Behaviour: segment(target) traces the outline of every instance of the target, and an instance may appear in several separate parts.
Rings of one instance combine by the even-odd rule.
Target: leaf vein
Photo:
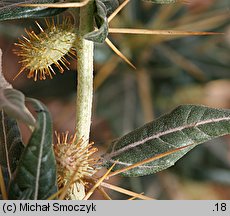
[[[166,144],[170,146],[170,147],[177,148],[175,145],[164,140],[160,137],[157,138],[157,139],[163,142],[165,143],[163,144]]]
[[[44,113],[42,114],[44,125],[42,125],[42,134],[41,138],[40,149],[38,157],[38,161],[37,170],[36,177],[35,188],[34,199],[37,200],[38,198],[39,182],[40,173],[42,157],[43,148],[44,144],[45,138],[44,138],[46,130],[46,117]],[[43,107],[40,106],[41,110]]]
[[[5,151],[7,167],[10,179],[11,179],[12,176],[11,173],[12,175],[11,170],[9,156],[7,141],[6,127],[5,124],[5,118],[3,110],[1,111],[2,119],[2,127],[4,143],[4,145],[3,143]]]
[[[186,129],[196,127],[207,124],[212,123],[230,120],[230,116],[226,116],[228,117],[222,117],[214,119],[209,119],[194,123],[187,125],[185,125],[169,129],[165,131],[154,134],[153,135],[146,138],[145,139],[136,141],[127,145],[122,148],[121,148],[116,151],[109,153],[111,154],[106,155],[106,159],[108,160],[112,158],[113,157],[115,157],[120,154],[132,149],[136,147],[144,144],[148,141],[150,141],[158,138],[162,136],[180,131],[184,132],[181,130]]]

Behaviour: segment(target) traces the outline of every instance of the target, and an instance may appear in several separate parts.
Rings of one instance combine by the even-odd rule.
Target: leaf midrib
[[[9,156],[8,148],[7,144],[7,140],[6,135],[7,137],[5,127],[5,118],[3,110],[1,110],[2,120],[2,127],[4,128],[2,128],[4,139],[5,154],[6,156],[6,162],[9,175],[10,180],[12,176],[11,174],[11,170]]]
[[[111,154],[106,155],[106,160],[110,160],[110,159],[119,155],[125,152],[126,151],[130,150],[151,140],[162,137],[162,136],[167,135],[171,133],[174,133],[178,131],[182,131],[184,129],[201,126],[202,125],[224,121],[230,120],[230,117],[220,117],[222,118],[210,119],[206,120],[197,122],[192,124],[182,126],[170,129],[153,135],[146,138],[142,140],[137,141],[130,144],[128,144],[124,147],[116,151],[109,153]],[[115,148],[117,144],[116,143],[113,149],[115,149]]]
[[[43,113],[42,113],[44,125],[43,123],[42,127],[43,125],[42,130],[42,134],[41,138],[39,154],[37,168],[36,177],[35,188],[34,199],[37,200],[38,198],[39,182],[40,177],[41,161],[42,155],[45,138],[46,126],[46,115]],[[40,107],[38,103],[37,102],[38,107],[42,110],[43,107],[41,105]]]

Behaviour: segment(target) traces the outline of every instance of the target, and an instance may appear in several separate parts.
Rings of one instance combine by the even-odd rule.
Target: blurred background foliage
[[[134,70],[111,51],[106,44],[96,44],[95,51],[95,74],[94,78],[95,90],[91,139],[103,153],[112,140],[158,117],[162,114],[181,104],[203,104],[213,107],[230,108],[230,4],[229,0],[189,0],[187,4],[156,5],[138,0],[132,0],[110,24],[110,27],[131,28],[160,29],[224,32],[224,35],[204,36],[160,36],[142,35],[110,34],[109,38],[132,62],[138,68]],[[230,137],[226,136],[197,147],[177,163],[174,167],[154,175],[135,178],[123,178],[115,177],[111,181],[116,184],[140,193],[143,192],[147,195],[159,199],[230,199]],[[19,36],[24,34],[24,28],[32,28],[38,31],[33,20],[5,21],[0,24],[0,45],[3,51],[3,62],[4,74],[14,87],[21,90],[29,97],[35,97],[43,101],[48,106],[53,118],[54,129],[60,132],[68,130],[73,133],[75,117],[75,96],[76,74],[75,70],[77,62],[71,60],[71,69],[63,74],[57,73],[53,80],[48,80],[35,82],[27,79],[25,73],[16,80],[12,81],[20,67],[17,57],[13,54],[14,44]],[[24,140],[27,141],[30,134],[29,130],[21,124]],[[112,194],[113,199],[125,199],[119,194]]]

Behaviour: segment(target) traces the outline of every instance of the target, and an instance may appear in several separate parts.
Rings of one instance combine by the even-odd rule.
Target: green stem
[[[91,1],[85,6],[80,9],[80,19],[79,34],[80,32],[79,40],[76,47],[78,52],[77,63],[78,80],[77,89],[77,93],[76,116],[76,128],[78,139],[83,139],[86,145],[88,144],[89,138],[90,129],[91,121],[92,103],[93,95],[93,60],[94,42],[86,40],[82,37],[87,33],[93,31],[93,12],[94,8],[93,1]]]
[[[88,4],[80,9],[79,39],[76,46],[77,52],[77,67],[78,79],[77,88],[76,111],[76,123],[77,141],[83,139],[84,144],[88,146],[89,140],[90,129],[91,121],[92,110],[93,90],[93,60],[94,42],[90,41],[84,39],[84,35],[89,32],[93,31],[94,15],[94,0],[90,0]],[[85,188],[83,184],[79,183],[75,183],[73,187],[75,189],[67,195],[70,199],[75,200],[82,200],[85,195]]]

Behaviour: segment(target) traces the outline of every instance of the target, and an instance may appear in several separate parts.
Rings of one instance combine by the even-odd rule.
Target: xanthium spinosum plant
[[[0,108],[1,112],[0,149],[0,173],[1,199],[89,199],[96,189],[107,199],[112,199],[103,188],[108,188],[139,199],[152,199],[147,196],[130,191],[108,183],[106,180],[118,174],[128,177],[148,175],[168,168],[197,145],[204,142],[230,133],[230,110],[210,108],[202,105],[182,105],[172,111],[145,125],[113,141],[105,154],[98,157],[94,154],[97,150],[89,140],[92,107],[93,85],[93,69],[94,43],[105,42],[124,60],[135,69],[135,67],[128,59],[107,37],[109,33],[169,35],[206,35],[219,34],[214,32],[197,32],[174,30],[118,29],[109,28],[109,23],[130,1],[85,0],[77,3],[48,1],[28,1],[11,4],[6,1],[1,1],[0,20],[27,18],[37,18],[57,15],[67,8],[72,17],[59,16],[55,18],[45,18],[44,23],[36,21],[37,30],[26,29],[26,35],[16,43],[15,54],[20,57],[21,68],[15,78],[24,72],[28,73],[27,77],[35,81],[53,77],[58,69],[62,74],[65,69],[69,69],[68,57],[77,58],[78,83],[77,88],[76,111],[76,131],[72,136],[67,133],[56,133],[56,144],[53,140],[52,123],[49,112],[45,106],[38,100],[27,98],[19,91],[14,89],[4,78],[1,70],[0,77]],[[32,134],[27,145],[23,144],[20,135],[16,120],[24,121],[31,128]],[[36,124],[34,118],[25,105],[25,101],[32,104],[37,114]],[[164,4],[170,4],[178,1],[150,0],[148,2]],[[98,173],[104,166],[108,169],[102,176],[98,177]],[[2,167],[6,170],[3,176]],[[76,10],[71,7],[80,8]],[[17,131],[12,133],[12,129]],[[27,163],[28,159],[32,163]]]

